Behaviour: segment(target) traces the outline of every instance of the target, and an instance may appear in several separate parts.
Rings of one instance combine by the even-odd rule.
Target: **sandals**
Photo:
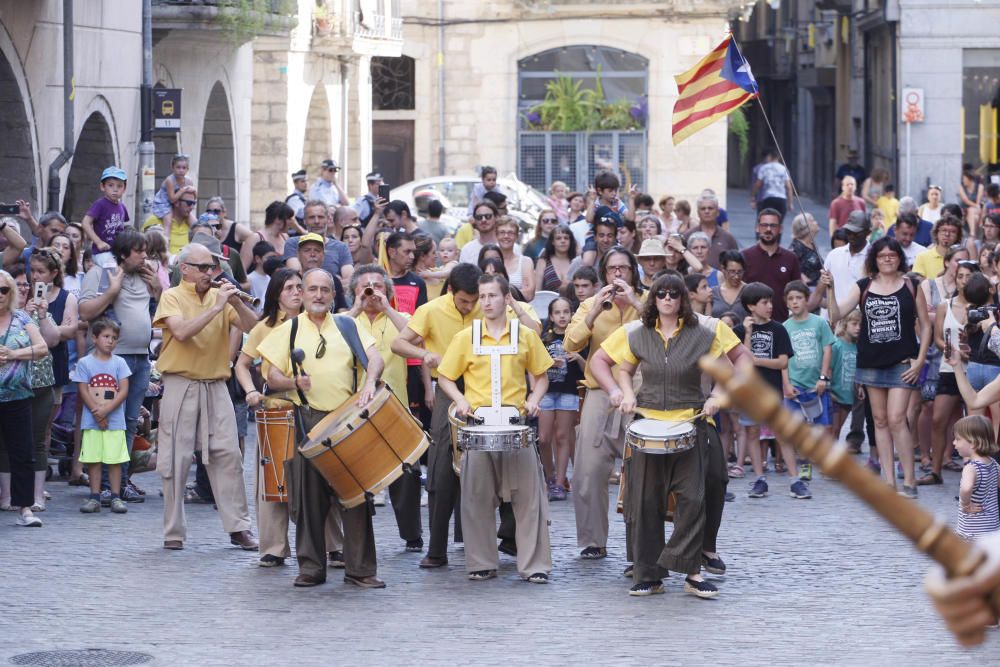
[[[734,464],[729,467],[729,477],[734,478],[743,478],[745,475],[745,471],[743,467]]]
[[[917,485],[923,486],[930,485],[938,485],[943,484],[942,477],[937,473],[931,471],[917,480]]]
[[[962,472],[963,469],[962,465],[954,461],[947,461],[942,467],[946,470],[957,472]]]
[[[67,482],[69,486],[89,486],[89,477],[85,474],[80,474],[82,475],[74,479],[71,479]]]

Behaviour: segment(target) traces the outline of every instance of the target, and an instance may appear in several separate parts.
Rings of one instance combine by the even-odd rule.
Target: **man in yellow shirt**
[[[157,470],[163,478],[164,506],[164,549],[180,550],[187,535],[183,501],[186,482],[195,446],[199,448],[216,498],[220,517],[232,543],[246,550],[256,550],[259,546],[250,533],[250,520],[243,480],[242,459],[238,443],[235,413],[226,382],[230,375],[229,333],[235,328],[247,333],[256,323],[256,313],[238,298],[236,287],[225,281],[220,289],[212,287],[212,273],[218,262],[203,245],[189,243],[178,255],[182,279],[179,285],[164,292],[151,325],[162,330],[163,340],[156,368],[162,373],[163,395],[160,408],[159,448]]]
[[[305,312],[283,323],[257,347],[261,357],[269,365],[267,383],[275,391],[288,391],[292,401],[297,404],[303,430],[307,433],[330,412],[338,408],[351,398],[361,380],[355,375],[356,363],[353,353],[330,313],[334,298],[334,277],[324,269],[316,268],[306,272],[303,278]],[[296,526],[296,555],[300,572],[293,585],[299,587],[310,587],[326,582],[325,522],[334,496],[329,485],[320,473],[298,450],[292,460],[289,509]],[[341,510],[344,536],[345,581],[364,588],[382,588],[386,585],[378,577],[372,520],[368,502],[355,507]],[[383,369],[383,362],[370,335],[359,329],[358,336],[368,358],[367,377],[359,392],[358,407],[362,408],[370,402]],[[297,369],[292,367],[291,352],[293,345],[304,352],[305,357]],[[293,324],[296,330],[293,344],[292,337]]]
[[[547,371],[553,361],[535,331],[506,317],[506,307],[509,287],[504,276],[493,274],[479,278],[479,303],[485,318],[456,335],[437,368],[439,387],[454,402],[458,418],[469,416],[476,408],[511,406],[529,416],[538,416],[538,406],[548,387]],[[532,442],[530,446],[507,452],[466,451],[462,461],[461,511],[465,541],[466,568],[471,580],[485,580],[496,576],[498,557],[494,542],[495,514],[500,498],[512,504],[517,526],[517,568],[522,578],[533,583],[547,583],[552,564],[548,528],[548,507],[538,455]],[[525,372],[533,376],[533,390],[526,400]],[[500,377],[493,377],[493,355],[499,356],[498,370]],[[485,352],[491,348],[504,347],[504,352]],[[464,392],[455,382],[464,379]]]
[[[916,256],[912,270],[929,279],[936,278],[944,269],[944,258],[951,247],[962,243],[962,225],[959,219],[949,215],[945,215],[937,221],[932,231],[932,237],[936,243]]]
[[[609,523],[608,479],[617,458],[621,458],[624,441],[622,417],[611,407],[606,390],[600,387],[592,372],[592,365],[589,358],[585,368],[586,396],[582,405],[575,450],[572,489],[576,522],[578,546],[584,559],[606,558]],[[567,352],[580,352],[589,346],[592,355],[609,335],[626,323],[637,319],[642,306],[637,262],[630,251],[616,246],[602,257],[598,273],[605,284],[598,293],[582,302],[565,332],[564,347]]]
[[[724,456],[716,428],[708,419],[696,419],[695,423],[696,443],[693,449],[671,454],[649,453],[636,449],[626,464],[625,516],[628,523],[634,582],[629,595],[646,596],[663,592],[661,581],[669,569],[686,574],[685,591],[701,598],[715,597],[719,591],[700,574],[703,564],[708,573],[725,574],[725,565],[715,551],[715,541],[724,503],[725,483],[708,488],[713,476],[726,480]],[[637,412],[646,419],[675,422],[695,418],[699,411],[710,417],[719,410],[719,399],[704,394],[698,360],[703,356],[739,358],[743,349],[736,335],[721,321],[694,314],[682,276],[672,272],[655,279],[639,321],[629,323],[611,335],[591,357],[595,377],[608,393],[610,402],[625,416]],[[669,543],[664,544],[664,524],[667,495],[677,494],[673,530]],[[633,391],[631,376],[640,370],[644,381],[637,394]],[[617,381],[612,376],[611,365],[618,365]]]
[[[407,366],[404,358],[391,352],[391,344],[406,326],[411,315],[396,310],[390,303],[394,295],[393,283],[382,267],[372,264],[355,267],[348,289],[354,300],[349,313],[354,318],[360,331],[368,334],[375,340],[375,348],[382,357],[385,367],[382,378],[394,394],[404,406],[409,406],[407,386]],[[400,538],[405,541],[405,550],[409,552],[422,552],[423,546],[420,506],[421,490],[419,466],[414,466],[412,474],[405,472],[387,488],[396,520]]]

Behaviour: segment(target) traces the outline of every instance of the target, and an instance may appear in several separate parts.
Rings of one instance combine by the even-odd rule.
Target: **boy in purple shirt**
[[[113,166],[105,169],[101,175],[100,188],[104,196],[93,203],[82,220],[85,235],[92,241],[92,248],[95,264],[101,265],[101,254],[105,254],[109,259],[111,244],[118,233],[123,232],[129,220],[128,211],[121,201],[124,194],[127,180],[125,171],[120,168]]]

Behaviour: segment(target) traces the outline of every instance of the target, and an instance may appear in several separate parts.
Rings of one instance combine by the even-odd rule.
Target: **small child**
[[[733,328],[733,332],[751,352],[754,358],[754,363],[763,378],[777,391],[781,391],[782,373],[794,353],[785,328],[771,319],[774,293],[770,287],[758,281],[745,285],[740,296],[742,305],[750,314],[743,322]],[[732,475],[739,478],[748,449],[755,478],[749,493],[750,498],[759,498],[767,495],[768,487],[764,471],[763,451],[759,444],[760,438],[760,426],[742,415],[738,418],[740,426],[737,460],[732,469],[739,468],[739,473]],[[794,496],[797,485],[793,484],[792,489]]]
[[[171,167],[172,173],[165,178],[152,203],[151,212],[162,221],[165,236],[170,240],[173,222],[172,215],[173,207],[183,195],[196,193],[193,180],[188,177],[189,165],[189,157],[185,154],[176,154],[171,161]],[[188,225],[194,224],[195,220],[194,209],[189,214]]]
[[[692,308],[696,314],[710,315],[712,308],[712,291],[708,284],[708,278],[700,273],[684,275],[684,280],[689,293]]]
[[[432,269],[424,270],[419,272],[420,277],[426,282],[428,297],[432,298],[444,293],[444,284],[447,280],[453,267],[458,263],[459,250],[453,236],[445,235],[438,244],[436,253],[439,264]]]
[[[565,290],[570,301],[574,312],[583,301],[597,293],[599,280],[595,267],[589,266],[582,266],[577,269],[573,275],[571,286]]]
[[[785,285],[784,296],[790,317],[784,323],[792,344],[794,355],[784,374],[786,406],[791,410],[806,413],[805,405],[818,400],[821,412],[810,419],[810,423],[830,428],[831,422],[830,396],[828,392],[831,382],[832,345],[836,339],[827,321],[808,311],[809,288],[801,281],[795,280]],[[782,442],[780,446],[790,475],[797,475],[806,482],[812,478],[812,468],[810,463],[805,463],[796,471],[794,449],[791,444]]]
[[[539,405],[539,453],[548,488],[549,501],[565,500],[568,488],[567,471],[575,441],[575,424],[580,402],[576,384],[584,378],[585,358],[579,354],[568,352],[563,347],[565,331],[572,318],[571,302],[563,297],[558,297],[549,303],[547,323],[542,339],[554,363],[547,371],[549,386]]]
[[[886,234],[895,223],[898,215],[900,201],[896,198],[893,184],[888,184],[883,187],[883,192],[881,196],[876,199],[876,208],[884,214]]]
[[[487,192],[492,192],[497,190],[497,183],[498,173],[496,168],[491,166],[483,166],[480,171],[481,183],[475,185],[469,200],[468,213],[470,217],[473,215],[475,207],[483,201],[484,197]]]
[[[832,420],[832,433],[834,438],[838,438],[844,423],[852,411],[857,389],[854,382],[856,370],[857,342],[860,332],[861,320],[860,311],[856,308],[838,322],[836,333],[837,337],[832,347],[832,378],[830,388],[833,407]]]
[[[1000,474],[1000,466],[993,457],[999,452],[991,421],[984,416],[968,416],[957,421],[954,426],[954,447],[962,457],[968,459],[963,469],[960,483],[957,533],[965,539],[974,540],[984,535],[1000,530],[1000,509],[998,505],[998,478]]]
[[[113,258],[110,252],[111,244],[116,236],[125,229],[129,219],[128,210],[121,202],[127,182],[126,172],[114,165],[103,170],[100,182],[100,188],[104,196],[93,203],[86,213],[82,221],[82,226],[87,237],[92,243],[92,261],[103,267],[109,262],[113,263]]]
[[[261,300],[261,305],[257,309],[258,313],[262,312],[264,298],[270,281],[270,276],[265,272],[264,265],[267,259],[271,257],[277,256],[276,250],[272,244],[266,241],[259,241],[252,247],[253,269],[248,275],[251,288],[251,294]]]
[[[128,462],[130,458],[126,442],[124,404],[128,394],[130,369],[122,358],[113,354],[120,332],[120,326],[110,318],[100,317],[91,324],[90,331],[94,345],[93,352],[79,360],[70,378],[78,384],[78,394],[84,405],[80,423],[82,434],[80,462],[88,465],[91,493],[79,510],[84,513],[98,513],[101,507],[100,494],[102,464],[108,465],[111,496],[110,508],[113,513],[127,513],[127,506],[120,497],[121,483],[121,463]]]

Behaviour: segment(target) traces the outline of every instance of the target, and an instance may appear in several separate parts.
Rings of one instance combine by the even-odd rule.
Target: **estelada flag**
[[[757,83],[752,75],[749,63],[741,55],[733,40],[732,35],[728,35],[718,46],[689,70],[676,76],[679,95],[674,107],[672,119],[672,134],[674,146],[691,135],[730,113],[759,94]]]

